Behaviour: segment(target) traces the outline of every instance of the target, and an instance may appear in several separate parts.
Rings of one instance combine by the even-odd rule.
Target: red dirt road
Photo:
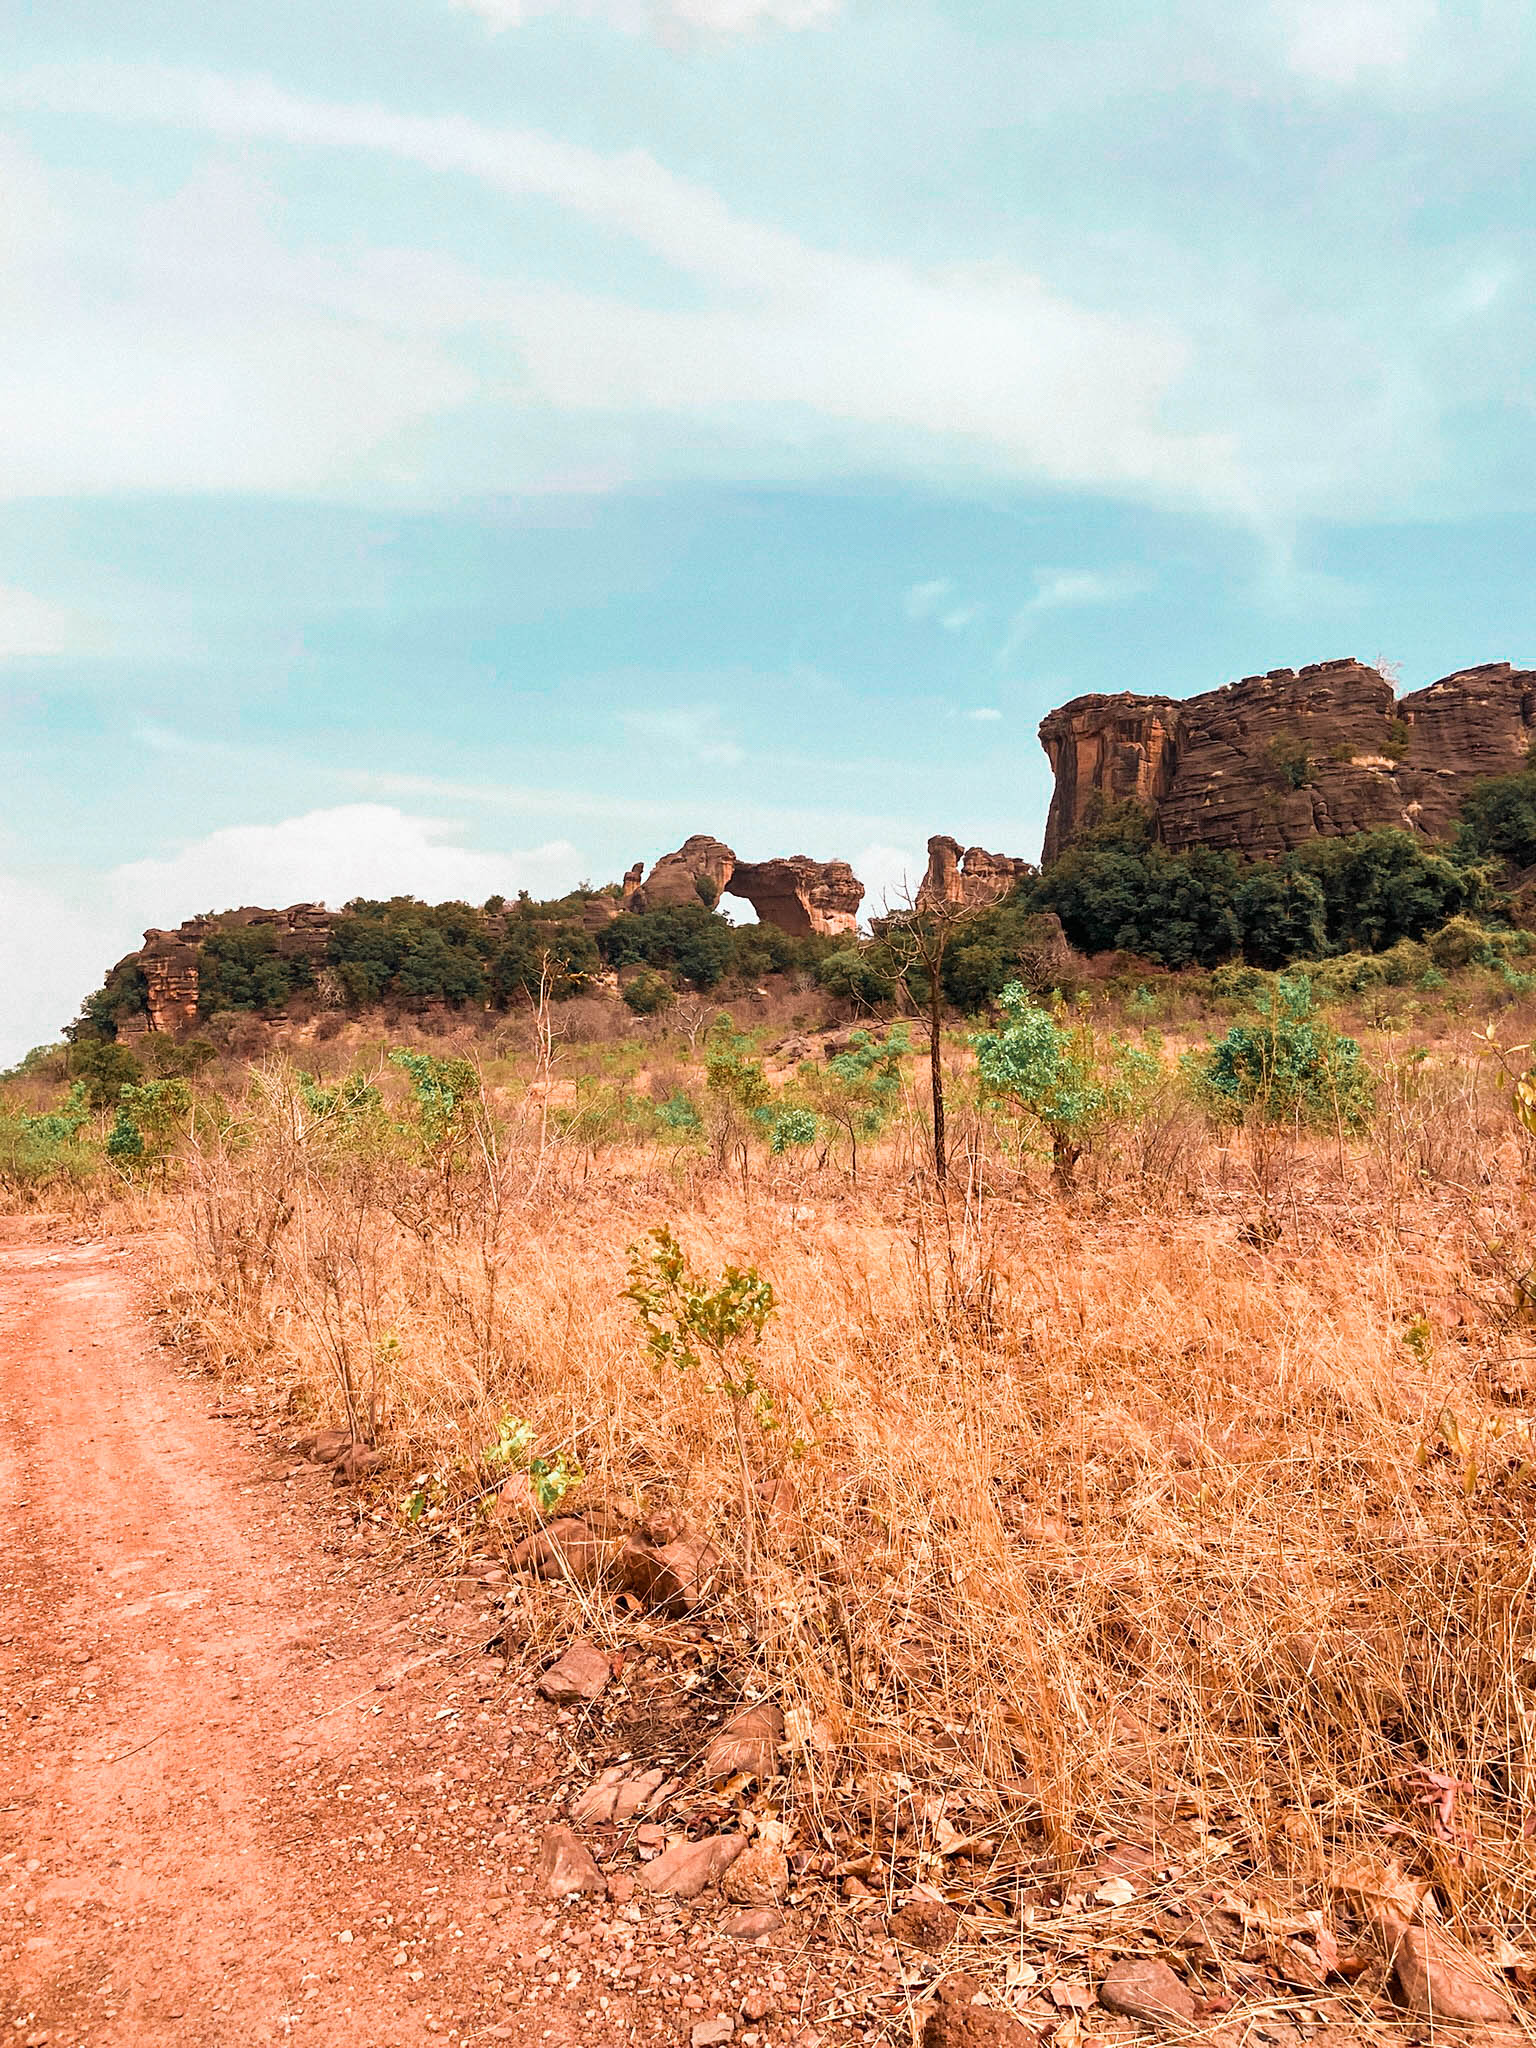
[[[485,1608],[401,1593],[336,1506],[326,1479],[211,1412],[215,1390],[153,1338],[135,1296],[142,1248],[53,1238],[11,1225],[0,1242],[0,1798],[0,2028],[14,2046],[262,2043],[305,2038],[339,2048],[378,2048],[430,2038],[541,2044],[687,2040],[691,2022],[732,2011],[773,1973],[772,1958],[730,1948],[715,1971],[668,1911],[582,1903],[559,1911],[528,1894],[545,1803],[569,1757],[549,1714],[484,1651]],[[377,1682],[412,1656],[431,1660],[385,1690]]]

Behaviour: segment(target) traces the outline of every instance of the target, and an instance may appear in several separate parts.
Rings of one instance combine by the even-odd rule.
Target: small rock
[[[937,2006],[924,2025],[921,2048],[1034,2048],[1041,2036],[1005,2011],[970,2003],[981,1991],[976,1979],[965,1975],[957,1975],[947,1978],[937,1989]]]
[[[1188,2021],[1195,2016],[1196,2000],[1184,1982],[1166,1962],[1150,1959],[1119,1961],[1110,1968],[1099,1987],[1099,2002],[1109,2011],[1143,2022]]]
[[[602,1577],[604,1566],[604,1545],[583,1520],[575,1517],[562,1517],[519,1542],[511,1553],[511,1563],[517,1570],[528,1571],[541,1578],[555,1580],[567,1577],[581,1585],[593,1584]]]
[[[621,1765],[606,1768],[597,1780],[572,1806],[572,1816],[578,1823],[592,1825],[627,1823],[639,1813],[660,1807],[663,1791],[671,1789],[662,1770],[658,1769],[632,1775]]]
[[[903,1945],[930,1953],[938,1953],[949,1945],[958,1928],[958,1914],[948,1904],[934,1900],[913,1898],[888,1917],[887,1928],[892,1937]]]
[[[774,1905],[788,1889],[789,1871],[787,1859],[781,1851],[762,1842],[754,1842],[731,1862],[720,1879],[720,1887],[725,1896],[734,1903],[744,1905]]]
[[[386,1464],[386,1455],[381,1451],[360,1443],[350,1443],[332,1466],[332,1481],[336,1486],[355,1484],[381,1469]]]
[[[701,1599],[719,1562],[717,1549],[695,1530],[679,1528],[673,1518],[657,1518],[625,1541],[616,1564],[621,1585],[656,1611],[676,1618],[690,1612]]]
[[[1440,1928],[1427,1923],[1407,1926],[1398,1940],[1393,1959],[1393,1973],[1400,1997],[1411,2010],[1447,2022],[1506,2024],[1512,2020],[1512,2010],[1472,1959],[1461,1953]]]
[[[297,1448],[312,1463],[322,1465],[334,1463],[354,1443],[350,1431],[327,1428],[299,1440]]]
[[[781,1526],[791,1521],[798,1512],[799,1498],[795,1483],[787,1477],[765,1478],[756,1485],[755,1492],[764,1521],[770,1527]]]
[[[740,1910],[726,1915],[721,1922],[721,1930],[728,1938],[743,1942],[764,1940],[781,1931],[784,1925],[783,1915],[774,1909],[757,1908]]]
[[[706,1837],[700,1840],[680,1842],[664,1852],[640,1871],[640,1880],[648,1889],[661,1895],[689,1898],[695,1897],[717,1882],[747,1847],[744,1835]]]
[[[741,2015],[746,2021],[753,2024],[772,2017],[776,2009],[776,1999],[770,1991],[758,1989],[746,1993],[741,2000]]]
[[[711,1740],[706,1749],[704,1760],[704,1775],[710,1783],[722,1782],[744,1771],[763,1779],[774,1776],[777,1746],[784,1736],[785,1724],[782,1710],[770,1704],[759,1704],[734,1715]]]
[[[536,1888],[548,1896],[563,1897],[586,1891],[606,1893],[607,1882],[587,1848],[570,1828],[556,1826],[546,1831],[541,1846],[535,1877]]]
[[[635,1880],[632,1874],[625,1872],[616,1872],[607,1877],[609,1897],[617,1904],[624,1904],[632,1899],[635,1889]]]
[[[720,2048],[732,2039],[735,2029],[734,2020],[728,2016],[717,2016],[698,2021],[692,2028],[690,2038],[691,2048]]]
[[[608,1657],[584,1638],[571,1645],[554,1665],[538,1681],[538,1691],[555,1703],[564,1705],[596,1700],[611,1682],[612,1672]]]

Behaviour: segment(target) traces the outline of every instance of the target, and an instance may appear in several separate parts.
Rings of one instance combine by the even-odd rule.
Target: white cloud
[[[1035,571],[1035,594],[1014,615],[1007,638],[996,657],[1001,664],[1009,659],[1033,630],[1040,617],[1055,610],[1115,604],[1147,589],[1146,579],[1138,572],[1126,570],[1113,572],[1043,569]]]
[[[430,256],[288,256],[261,211],[227,174],[202,181],[172,205],[111,224],[105,251],[32,182],[19,208],[32,222],[13,273],[0,424],[0,490],[46,492],[142,488],[316,490],[419,481],[432,462],[419,430],[477,398],[507,414],[507,427],[478,435],[487,473],[465,475],[462,447],[439,487],[523,487],[549,464],[587,463],[597,436],[625,418],[632,454],[670,473],[739,467],[745,445],[759,474],[826,473],[858,464],[903,474],[1025,476],[1247,503],[1228,439],[1165,429],[1160,410],[1187,365],[1183,343],[1166,323],[1118,319],[1071,303],[1040,278],[1005,262],[927,268],[827,250],[733,213],[713,190],[673,175],[643,149],[606,155],[531,131],[305,99],[268,83],[152,68],[76,68],[31,73],[0,87],[11,105],[169,124],[224,140],[368,152],[477,181],[513,198],[541,198],[632,239],[693,285],[676,307],[533,281],[496,281]],[[459,338],[506,351],[506,374],[471,376],[454,355]]]
[[[474,902],[526,888],[537,897],[560,893],[581,879],[582,859],[573,845],[560,839],[526,851],[485,852],[454,843],[452,826],[381,804],[359,803],[318,810],[270,824],[220,828],[164,857],[136,860],[63,888],[0,874],[0,1065],[12,1061],[34,1044],[55,1040],[113,963],[137,945],[146,927],[171,927],[200,912],[251,904],[279,908],[295,901],[324,901],[335,907],[356,895],[414,894],[430,901],[461,899]]]
[[[524,886],[537,896],[572,886],[579,877],[579,855],[571,844],[560,839],[526,852],[483,852],[451,843],[452,826],[381,804],[352,804],[318,810],[273,824],[224,827],[164,858],[150,858],[118,866],[107,878],[108,898],[125,909],[130,905],[160,925],[172,925],[197,912],[254,903],[278,907],[299,900],[339,904],[356,895],[415,894],[433,902],[459,898],[477,902],[496,892],[510,896]]]
[[[1400,71],[1414,59],[1437,20],[1436,0],[1300,0],[1281,9],[1287,63],[1297,74],[1327,85],[1354,86],[1368,73]]]
[[[978,707],[967,711],[963,715],[968,719],[975,722],[994,722],[1002,720],[1003,715],[1002,711],[994,707]]]
[[[805,29],[829,19],[840,10],[842,0],[459,0],[460,6],[482,17],[495,30],[515,28],[540,15],[563,14],[586,20],[600,20],[631,34],[650,30],[663,35],[692,30],[734,35],[762,28]]]
[[[80,649],[83,639],[80,623],[72,612],[15,586],[0,585],[0,661],[63,655]]]
[[[866,927],[871,919],[903,908],[913,901],[927,869],[926,853],[920,855],[892,845],[876,843],[866,846],[851,862],[855,873],[866,886],[860,914],[861,921]]]

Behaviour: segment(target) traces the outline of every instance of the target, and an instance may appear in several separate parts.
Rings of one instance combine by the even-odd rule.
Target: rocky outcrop
[[[709,835],[699,834],[688,838],[680,849],[661,857],[641,882],[638,865],[625,876],[624,891],[626,907],[638,911],[651,911],[668,906],[703,903],[713,909],[737,865],[734,850]]]
[[[145,981],[145,1012],[119,1023],[120,1036],[151,1031],[177,1033],[196,1022],[198,1015],[198,952],[203,940],[215,932],[259,926],[274,927],[277,952],[286,957],[303,957],[317,969],[325,959],[334,916],[321,905],[299,904],[276,910],[247,906],[231,911],[194,917],[173,930],[154,928],[145,931],[143,947],[118,964],[113,975],[137,965]]]
[[[1037,872],[1031,863],[1021,858],[991,853],[979,847],[961,848],[959,841],[942,834],[928,839],[928,867],[917,894],[918,909],[948,906],[960,909],[978,909],[999,900]]]
[[[1148,811],[1156,838],[1174,850],[1204,845],[1269,857],[1309,839],[1392,825],[1438,839],[1449,835],[1464,796],[1478,778],[1520,767],[1536,730],[1536,674],[1499,663],[1458,672],[1399,700],[1380,671],[1346,658],[1252,677],[1187,700],[1125,694],[1081,697],[1048,714],[1039,731],[1056,779],[1042,858],[1050,862],[1109,805],[1131,800]]]
[[[795,936],[854,934],[864,889],[846,861],[819,862],[802,854],[756,863],[739,862],[732,848],[707,835],[693,835],[678,850],[662,857],[641,881],[638,866],[626,875],[623,890],[625,907],[638,911],[702,901],[712,909],[724,892],[751,902],[760,920]]]
[[[726,887],[730,894],[751,902],[760,922],[770,924],[792,935],[854,935],[865,889],[845,860],[818,862],[802,854],[754,864],[738,863]]]

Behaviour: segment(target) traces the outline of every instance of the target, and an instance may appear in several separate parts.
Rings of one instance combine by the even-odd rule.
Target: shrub
[[[1052,1146],[1053,1175],[1061,1187],[1069,1186],[1079,1159],[1096,1134],[1115,1117],[1128,1113],[1157,1073],[1157,1063],[1148,1053],[1113,1039],[1103,1045],[1086,1018],[1072,1025],[1031,1002],[1021,984],[1013,983],[1003,990],[998,1002],[1006,1020],[999,1029],[975,1033],[971,1040],[981,1081],[988,1091],[1007,1099],[1044,1130]]]
[[[1355,1040],[1335,1031],[1315,1015],[1312,986],[1304,976],[1276,978],[1265,1011],[1252,1021],[1236,1024],[1201,1057],[1189,1055],[1198,1091],[1218,1114],[1235,1118],[1252,1105],[1266,1121],[1361,1128],[1369,1121],[1374,1099],[1374,1080]]]
[[[1461,857],[1474,860],[1491,857],[1520,870],[1536,864],[1536,768],[1528,762],[1524,769],[1512,775],[1487,779],[1475,787],[1463,801],[1456,846]]]
[[[878,957],[851,945],[829,954],[821,960],[816,971],[818,984],[826,993],[861,1007],[871,1008],[891,1000],[894,994],[894,981],[879,963]]]
[[[604,926],[596,936],[596,947],[603,960],[614,969],[637,964],[673,971],[700,991],[716,988],[730,967],[733,953],[733,927],[701,903],[685,903],[643,912],[629,912]]]
[[[115,1105],[124,1087],[138,1084],[144,1076],[137,1059],[123,1047],[111,1041],[84,1038],[72,1044],[68,1058],[68,1073],[83,1084],[86,1100],[92,1110],[101,1110]]]
[[[281,1011],[296,990],[314,985],[309,961],[280,953],[277,934],[270,926],[247,926],[209,933],[198,948],[198,1011],[204,1017],[226,1010]]]
[[[676,999],[675,992],[664,976],[648,968],[631,979],[623,989],[623,1001],[636,1016],[646,1017],[658,1014],[672,1006]]]

